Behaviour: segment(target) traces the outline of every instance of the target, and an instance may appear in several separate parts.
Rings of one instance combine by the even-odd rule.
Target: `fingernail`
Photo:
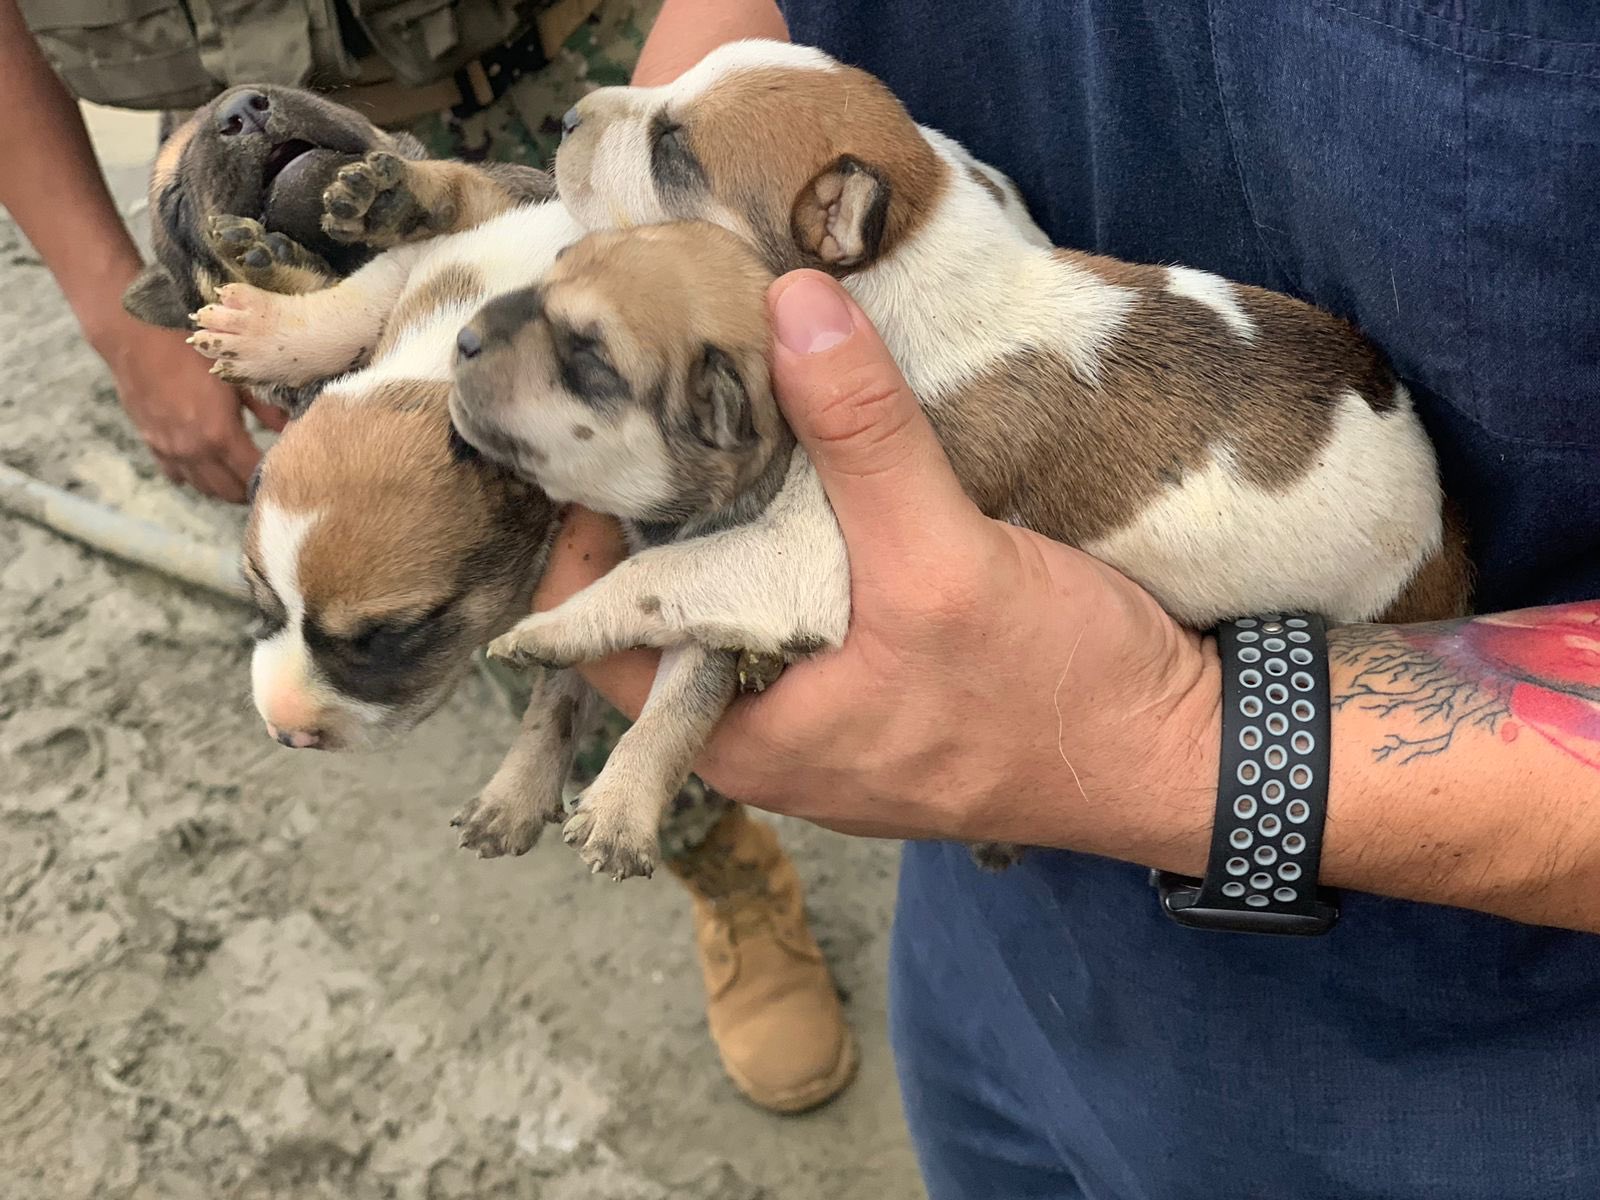
[[[774,311],[775,333],[781,344],[794,353],[813,354],[828,350],[845,340],[853,331],[853,316],[834,286],[816,275],[808,275],[796,280],[783,290],[777,298]]]

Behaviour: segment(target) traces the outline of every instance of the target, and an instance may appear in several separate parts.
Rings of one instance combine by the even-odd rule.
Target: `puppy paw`
[[[549,623],[538,614],[524,619],[508,632],[490,642],[486,649],[488,656],[519,668],[540,667],[555,670],[571,667],[580,660],[555,643]]]
[[[780,677],[786,665],[785,661],[780,655],[748,650],[740,652],[737,664],[737,672],[740,691],[746,693],[759,693],[764,691]]]
[[[267,231],[257,220],[224,214],[211,217],[207,225],[206,242],[237,280],[269,292],[293,294],[325,286],[333,280],[333,273],[323,260],[283,234]]]
[[[971,845],[970,851],[974,861],[984,870],[998,873],[1006,870],[1020,862],[1024,852],[1022,846],[1011,843],[985,842]]]
[[[211,372],[234,383],[275,383],[280,381],[275,370],[286,348],[279,326],[277,298],[273,294],[243,283],[225,285],[217,290],[215,302],[205,306],[191,317],[199,328],[188,340],[201,354],[215,361]]]
[[[408,185],[409,171],[406,161],[387,151],[373,151],[361,161],[344,166],[324,192],[322,227],[333,240],[347,244],[362,244],[378,248],[389,247],[446,227],[453,217],[453,207],[447,203],[432,211],[422,204]]]
[[[525,855],[538,841],[545,825],[561,820],[564,814],[559,787],[550,795],[539,797],[525,790],[491,780],[483,792],[463,808],[451,821],[451,826],[460,829],[460,848],[476,851],[480,858]]]
[[[595,874],[603,873],[618,881],[635,876],[650,877],[653,873],[659,852],[658,824],[653,807],[625,796],[607,794],[602,781],[598,781],[580,797],[578,809],[563,826],[563,841],[573,846]]]

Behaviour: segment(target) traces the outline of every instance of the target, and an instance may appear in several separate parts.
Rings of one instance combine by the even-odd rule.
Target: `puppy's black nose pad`
[[[217,131],[224,136],[235,136],[243,134],[264,132],[266,116],[270,108],[269,98],[259,91],[243,90],[234,95],[219,111],[217,117]]]
[[[457,346],[460,357],[467,359],[475,358],[482,351],[482,342],[478,333],[470,327],[465,327],[460,330],[457,340]]]
[[[569,135],[577,129],[582,121],[576,105],[565,112],[562,121],[562,128],[563,136]]]

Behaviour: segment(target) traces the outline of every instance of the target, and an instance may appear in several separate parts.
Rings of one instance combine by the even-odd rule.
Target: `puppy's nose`
[[[581,124],[581,116],[578,109],[576,105],[564,113],[561,124],[563,136],[571,135]]]
[[[457,338],[457,346],[460,357],[470,359],[477,357],[482,349],[482,341],[480,336],[471,326],[461,328]]]
[[[266,728],[269,736],[285,747],[296,749],[319,748],[322,741],[321,731],[313,730],[282,729],[268,721]]]
[[[244,89],[232,96],[217,114],[217,132],[227,137],[264,132],[267,113],[270,108],[269,98],[261,92],[251,89]]]

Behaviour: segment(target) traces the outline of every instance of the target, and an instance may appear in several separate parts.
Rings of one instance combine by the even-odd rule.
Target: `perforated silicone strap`
[[[1338,915],[1335,898],[1317,888],[1328,790],[1331,727],[1325,622],[1313,614],[1237,618],[1216,629],[1223,674],[1223,712],[1218,797],[1207,869],[1203,881],[1162,873],[1155,879],[1167,912],[1185,926],[1246,932],[1317,935],[1331,928]]]

